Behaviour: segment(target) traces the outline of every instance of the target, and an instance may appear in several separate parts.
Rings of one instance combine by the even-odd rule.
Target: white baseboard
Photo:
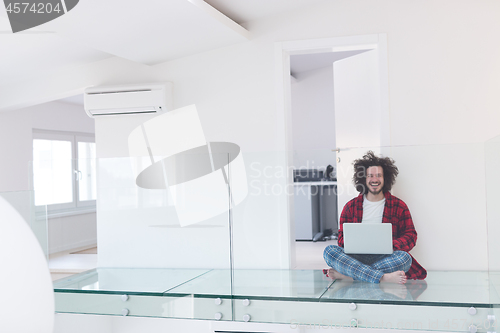
[[[77,251],[82,250],[89,247],[94,246],[97,244],[97,238],[92,238],[94,239],[89,239],[69,244],[66,244],[49,248],[49,254],[53,254],[61,252],[70,251]]]

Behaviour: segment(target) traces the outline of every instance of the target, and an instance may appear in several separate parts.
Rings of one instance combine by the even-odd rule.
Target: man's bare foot
[[[332,268],[329,268],[327,272],[327,276],[333,279],[340,279],[353,280],[352,278],[344,275],[340,273]]]
[[[387,282],[392,283],[405,284],[407,280],[407,278],[404,271],[395,271],[397,272],[387,273],[383,275],[380,281],[381,283],[385,283]]]

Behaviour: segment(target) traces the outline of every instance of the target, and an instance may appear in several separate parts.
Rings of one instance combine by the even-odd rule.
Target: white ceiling
[[[84,98],[83,94],[80,94],[78,95],[67,97],[59,100],[57,101],[67,103],[84,106]]]
[[[43,25],[44,30],[54,31],[58,34],[88,47],[140,63],[151,65],[220,47],[246,41],[250,36],[247,30],[230,20],[225,16],[201,0],[141,0],[139,6],[137,1],[123,0],[86,0],[80,2],[74,9],[63,16]]]
[[[261,19],[267,17],[313,5],[325,0],[204,0],[209,4],[239,24],[245,25],[245,23]]]
[[[153,65],[174,59],[246,41],[252,38],[251,32],[238,25],[311,5],[324,0],[205,0],[141,0],[82,0],[68,13],[54,20],[23,32],[12,34],[10,26],[4,6],[0,5],[0,89],[13,83],[21,83],[29,80],[50,79],[51,74],[63,72],[68,68],[83,65],[112,57],[119,57],[147,65]]]

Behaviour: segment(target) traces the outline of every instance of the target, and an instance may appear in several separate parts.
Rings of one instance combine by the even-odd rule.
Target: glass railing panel
[[[486,187],[487,199],[486,203],[487,209],[488,245],[488,258],[490,287],[490,300],[494,307],[500,308],[500,243],[498,240],[500,236],[500,195],[498,189],[500,185],[500,136],[490,139],[485,144],[485,152],[486,160],[485,164],[486,176]],[[500,313],[496,308],[496,319],[498,323]]]
[[[235,305],[234,310],[235,321],[284,324],[293,329],[347,329],[352,328],[413,330],[418,331],[469,332],[487,332],[485,323],[489,309],[483,308],[475,308],[475,315],[469,314],[466,308],[458,307],[410,305],[405,306],[386,304],[363,304],[351,302],[320,302],[251,300],[234,300]]]
[[[238,298],[242,298],[289,299],[311,299],[318,300],[325,292],[333,281],[323,275],[322,271],[314,270],[268,270],[240,269],[234,271],[232,286],[232,296]],[[229,288],[230,284],[228,280],[227,272],[219,270],[213,270],[176,288],[170,290],[165,294],[181,294],[192,293],[198,295],[212,295],[222,297],[231,296]]]
[[[48,258],[48,229],[47,210],[45,205],[35,207],[34,202],[34,191],[18,191],[16,192],[4,192],[0,193],[0,197],[7,201],[22,217],[24,221],[28,224],[39,243],[47,260]]]
[[[98,268],[53,283],[55,291],[70,292],[93,293],[107,293],[128,294],[141,295],[139,294],[161,296],[165,291],[176,287],[205,274],[210,271],[199,269],[162,269],[158,268],[154,269],[114,268]]]
[[[460,305],[467,306],[488,306],[490,301],[488,293],[488,276],[486,271],[458,271],[429,271],[427,278],[424,280],[427,284],[427,288],[416,300],[423,302],[431,302],[440,303],[445,307],[448,302],[456,306]]]
[[[36,207],[36,211],[30,222],[31,228],[36,237],[39,242],[45,256],[48,260],[50,252],[49,251],[49,235],[47,206],[42,206],[40,207]]]
[[[167,293],[171,290],[202,277],[214,269],[219,270],[218,282],[226,295],[230,295],[231,281],[230,192],[228,177],[231,168],[228,154],[215,149],[211,151],[205,146],[171,156],[156,156],[113,158],[105,158],[96,160],[97,186],[98,269],[55,282],[57,312],[120,314],[119,303],[112,297],[122,295],[130,295],[125,305],[132,315],[203,319],[214,319],[214,313],[208,314],[202,310],[203,297],[195,297],[195,290],[188,288],[181,292]],[[88,297],[110,295],[99,303]],[[232,318],[230,307],[223,311],[225,320]],[[71,297],[78,297],[81,306],[71,301]],[[210,304],[214,303],[213,298],[209,295]]]
[[[248,298],[281,299],[299,299],[318,300],[325,292],[331,284],[332,280],[326,277],[321,270],[242,270],[234,271],[233,294],[235,296]]]
[[[214,314],[187,310],[199,300],[233,299],[234,320],[245,320],[242,316],[252,311],[250,321],[288,323],[298,315],[303,323],[314,323],[317,319],[328,318],[337,323],[353,315],[347,304],[354,303],[370,307],[370,315],[361,320],[377,315],[390,318],[393,307],[411,307],[419,320],[427,320],[427,324],[413,329],[446,330],[444,322],[435,327],[428,320],[452,317],[456,308],[468,315],[464,308],[476,307],[481,321],[496,296],[494,261],[496,251],[491,252],[490,216],[487,210],[485,163],[487,152],[482,144],[457,144],[393,147],[367,147],[345,148],[338,152],[327,151],[315,152],[314,160],[293,162],[293,153],[278,152],[231,152],[225,155],[212,152],[212,159],[198,169],[195,156],[180,156],[172,160],[161,156],[97,160],[98,180],[97,186],[99,249],[99,269],[74,280],[59,281],[56,290],[62,292],[119,294],[127,291],[136,296],[160,296],[174,300],[165,306],[166,313],[182,313],[179,318],[213,318]],[[328,279],[320,270],[327,267],[319,250],[307,268],[297,269],[294,231],[299,221],[294,211],[298,196],[296,188],[306,186],[320,188],[319,194],[328,197],[318,198],[317,217],[323,224],[316,227],[317,234],[332,225],[332,234],[345,201],[357,195],[352,182],[352,159],[362,157],[369,150],[394,158],[399,169],[397,180],[391,192],[407,203],[419,236],[417,244],[410,252],[429,272],[425,280],[411,280],[403,286],[370,284]],[[323,175],[307,181],[294,182],[294,170],[301,170],[301,165],[323,171]],[[325,179],[327,165],[335,167],[335,177]],[[144,305],[133,313],[145,315],[147,309]],[[336,239],[321,240],[317,244],[333,244]],[[333,311],[343,316],[324,317]],[[314,306],[314,314],[302,306]],[[405,318],[404,310],[394,319]],[[232,318],[225,311],[224,319]],[[142,278],[151,282],[142,284]]]
[[[401,198],[408,204],[418,235],[417,243],[410,253],[429,271],[468,271],[483,272],[487,271],[487,239],[485,177],[485,159],[484,146],[481,142],[470,144],[458,144],[394,147],[390,149],[390,156],[394,158],[400,171],[393,193]]]
[[[362,156],[369,150],[393,158],[399,169],[399,176],[391,192],[405,201],[410,209],[418,235],[418,245],[410,252],[429,272],[425,280],[410,280],[403,286],[395,284],[383,285],[335,280],[318,300],[321,307],[316,308],[311,298],[305,303],[291,301],[301,299],[296,293],[290,292],[290,302],[286,301],[285,283],[274,289],[273,279],[268,276],[272,268],[259,273],[250,280],[256,288],[244,288],[239,299],[237,274],[245,267],[239,266],[234,273],[233,294],[235,298],[234,320],[281,323],[288,324],[295,318],[300,318],[304,324],[319,323],[326,319],[335,324],[345,321],[350,328],[354,324],[344,319],[359,316],[346,306],[350,303],[363,304],[363,311],[355,327],[370,327],[366,320],[387,319],[393,324],[392,328],[413,329],[447,331],[453,330],[468,331],[471,323],[484,332],[482,323],[490,312],[491,290],[488,277],[485,178],[484,168],[485,152],[482,143],[467,144],[433,145],[394,147],[374,147],[342,148],[340,152],[324,151],[287,153],[285,158],[267,159],[268,163],[262,163],[264,153],[244,154],[245,161],[261,162],[257,164],[248,163],[248,174],[249,201],[258,202],[266,186],[270,190],[274,186],[274,193],[268,191],[270,199],[279,203],[287,186],[300,187],[307,186],[311,188],[323,186],[322,182],[335,181],[338,202],[337,213],[341,211],[344,204],[357,194],[351,181],[353,173],[351,161]],[[323,175],[310,175],[313,179],[297,181],[292,173],[294,169],[323,171]],[[321,206],[321,200],[313,199],[313,191],[306,192],[310,205],[317,205],[314,219],[325,213]],[[286,195],[293,198],[287,211],[292,222],[298,194],[290,191]],[[326,179],[325,174],[328,165],[332,165],[336,173],[335,179]],[[293,224],[279,228],[281,234],[289,233],[293,243]],[[282,259],[294,251],[293,244],[289,248],[283,247]],[[310,236],[325,229],[325,224],[331,222],[322,220],[322,226],[310,232]],[[238,251],[234,250],[235,261],[238,262]],[[235,217],[235,226],[242,222]],[[255,261],[245,263],[250,268]],[[250,307],[245,300],[245,295],[250,301]],[[293,257],[288,264],[293,267]],[[272,299],[280,299],[276,302],[268,302]],[[258,187],[261,192],[252,192]],[[285,173],[276,171],[287,169]],[[411,319],[406,313],[412,313]]]
[[[285,191],[291,190],[287,186],[287,170],[282,167],[286,165],[284,152],[240,152],[231,154],[232,161],[229,175],[232,192],[232,207],[231,211],[232,225],[232,256],[235,269],[288,268],[290,259],[287,255],[289,251],[289,231],[283,231],[288,229],[287,212],[287,203],[288,197]]]
[[[307,213],[320,226],[308,234],[313,235],[318,231],[325,231],[327,225],[337,226],[335,215],[339,215],[345,203],[358,194],[352,183],[353,171],[352,160],[360,158],[369,151],[374,151],[376,155],[388,156],[394,159],[399,172],[391,193],[400,198],[408,205],[418,236],[416,245],[410,252],[414,257],[429,273],[427,281],[441,282],[441,272],[446,271],[464,272],[464,277],[468,271],[474,272],[472,281],[454,278],[465,290],[473,285],[482,288],[484,284],[483,275],[488,269],[485,193],[484,148],[482,142],[469,144],[453,144],[410,146],[341,148],[339,153],[328,150],[289,153],[286,167],[271,163],[258,165],[260,173],[256,171],[255,165],[249,167],[249,199],[254,200],[251,180],[257,176],[263,177],[265,171],[274,182],[282,178],[283,186],[308,187],[306,205],[313,206]],[[279,233],[285,234],[303,222],[294,210],[299,202],[298,194],[290,191],[287,195],[292,198],[287,212],[292,222],[290,226],[282,226]],[[338,203],[325,197],[325,189],[322,194],[317,188],[323,188],[328,181],[334,183]],[[483,304],[488,302],[483,291],[476,293],[465,293],[471,297],[461,298],[475,303]],[[320,250],[316,255],[317,266],[311,268],[319,269],[326,267]],[[335,175],[330,178],[326,177],[326,168],[331,164]],[[306,179],[296,180],[300,172],[317,170],[305,175]],[[276,171],[287,168],[287,173],[276,173],[278,177],[270,175],[270,170]],[[425,294],[430,296],[429,301],[436,300],[431,292],[432,288],[428,286]],[[450,294],[442,300],[454,301],[461,299]],[[279,201],[278,184],[271,199]],[[315,202],[313,188],[324,198]],[[336,214],[325,212],[325,207],[331,208],[336,205]],[[283,247],[284,251],[293,254],[293,243],[289,249]],[[290,267],[294,267],[293,260],[290,260]],[[235,219],[235,225],[242,222]],[[473,242],[474,246],[464,246]],[[235,251],[236,261],[239,253]],[[467,155],[467,163],[463,160]],[[316,209],[315,217],[312,209]],[[300,253],[295,253],[297,259]]]
[[[33,156],[39,160],[29,162],[30,186],[33,190],[33,203],[37,221],[45,215],[46,223],[47,244],[46,249],[49,260],[49,267],[55,278],[60,274],[67,275],[96,267],[96,260],[95,256],[90,260],[90,256],[85,260],[71,263],[63,258],[68,255],[90,250],[95,255],[95,245],[97,241],[96,228],[96,198],[83,198],[78,195],[78,188],[81,180],[87,176],[95,177],[95,171],[86,170],[86,174],[78,170],[78,160],[59,158],[50,159],[53,155],[39,152]],[[95,158],[91,161],[95,165]]]
[[[353,281],[339,280],[335,281],[321,299],[323,301],[345,301],[390,304],[417,304],[433,306],[459,306],[468,307],[472,306],[485,307],[489,307],[488,278],[487,272],[449,271],[431,271],[425,280],[410,280],[405,284],[387,284],[383,283],[377,284],[360,281]]]
[[[224,270],[216,269],[207,272],[193,279],[186,280],[185,282],[173,288],[166,290],[165,296],[182,295],[193,295],[199,297],[210,296],[225,298],[231,298],[232,295],[231,290],[232,283],[231,278],[231,270]]]
[[[98,173],[97,196],[99,263],[99,267],[135,267],[229,269],[231,264],[230,259],[229,196],[228,188],[221,167],[212,171],[210,156],[214,160],[227,158],[227,154],[205,156],[198,152],[189,152],[167,157],[147,157],[100,159],[97,164]]]

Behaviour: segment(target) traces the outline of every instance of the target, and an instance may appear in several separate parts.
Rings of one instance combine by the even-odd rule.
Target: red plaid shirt
[[[408,252],[415,246],[417,238],[417,234],[414,227],[410,212],[407,206],[403,201],[386,191],[385,196],[386,201],[383,214],[382,223],[391,223],[393,236],[393,250],[398,250]],[[359,196],[351,200],[344,207],[340,219],[340,226],[338,234],[338,246],[344,247],[343,230],[343,223],[361,223],[363,216],[363,196],[361,193]],[[409,279],[425,279],[427,272],[412,256],[412,264],[409,270],[406,274]]]

